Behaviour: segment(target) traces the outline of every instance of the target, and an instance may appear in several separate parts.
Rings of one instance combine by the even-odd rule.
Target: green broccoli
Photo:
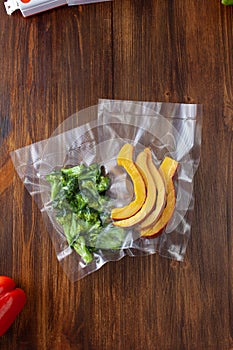
[[[63,168],[59,171],[56,171],[46,176],[47,181],[51,184],[51,201],[56,214],[56,218],[58,222],[62,227],[68,243],[82,258],[87,263],[91,262],[93,258],[93,253],[98,249],[120,249],[124,240],[124,230],[112,226],[108,227],[111,222],[111,201],[106,192],[110,186],[110,180],[109,176],[105,174],[103,167],[97,164],[93,164],[89,166],[85,166],[83,164],[69,168]]]

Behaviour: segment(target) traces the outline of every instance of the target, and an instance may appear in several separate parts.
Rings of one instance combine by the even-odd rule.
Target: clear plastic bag
[[[98,105],[86,109],[68,118],[58,127],[50,138],[22,148],[11,153],[14,165],[25,186],[38,205],[43,215],[58,258],[69,278],[75,281],[97,270],[107,262],[119,260],[126,255],[133,256],[152,254],[157,252],[162,256],[182,261],[184,257],[191,229],[190,213],[193,208],[194,201],[193,194],[193,178],[198,167],[200,158],[202,109],[201,105],[104,100],[100,100]],[[112,242],[119,237],[109,233],[112,226],[111,222],[103,229],[95,242],[92,253],[93,259],[87,264],[68,243],[63,228],[56,219],[55,211],[51,203],[51,187],[47,180],[47,175],[57,169],[83,164],[87,166],[94,164],[103,165],[111,178],[111,185],[108,191],[111,207],[126,205],[133,197],[133,186],[123,169],[117,165],[117,154],[125,143],[133,144],[136,154],[149,145],[155,161],[158,167],[166,155],[180,162],[175,178],[176,204],[172,218],[158,237],[152,238],[140,237],[140,232],[134,227],[126,229],[121,237],[120,245],[116,248],[112,246]]]

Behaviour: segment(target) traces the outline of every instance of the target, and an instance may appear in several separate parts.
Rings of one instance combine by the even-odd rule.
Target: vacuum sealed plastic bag
[[[109,122],[122,122],[122,127],[119,136],[120,138],[123,132],[127,136],[130,125],[138,126],[138,131],[131,138],[135,144],[142,144],[151,148],[159,165],[167,155],[179,163],[174,179],[174,183],[176,190],[176,200],[175,209],[168,223],[164,223],[164,227],[160,236],[154,235],[154,238],[140,240],[134,243],[139,244],[138,249],[145,251],[153,252],[158,251],[160,255],[182,261],[184,257],[191,229],[191,221],[190,212],[192,211],[194,203],[193,190],[193,178],[199,164],[200,158],[201,136],[202,106],[194,104],[162,103],[158,102],[138,102],[122,101],[100,100],[99,107],[99,120],[104,123]]]
[[[163,256],[183,261],[191,227],[189,214],[193,207],[193,178],[199,164],[201,136],[201,105],[100,100],[99,105],[83,110],[67,119],[58,127],[50,138],[15,151],[11,155],[16,169],[25,186],[38,205],[43,215],[58,258],[69,278],[75,281],[95,271],[109,261],[116,261],[127,255],[133,256],[157,253]]]

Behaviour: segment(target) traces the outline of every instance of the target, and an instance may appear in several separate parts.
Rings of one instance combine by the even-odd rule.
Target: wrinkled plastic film
[[[156,157],[160,158],[160,163],[166,154],[179,161],[178,175],[176,186],[176,192],[177,196],[175,212],[164,230],[162,235],[154,239],[147,239],[143,244],[140,250],[147,246],[152,250],[158,251],[160,255],[180,261],[182,261],[185,255],[191,229],[191,224],[190,213],[193,208],[194,199],[193,190],[193,181],[194,175],[198,167],[200,160],[201,132],[202,120],[202,106],[194,104],[183,104],[156,102],[141,102],[106,100],[99,100],[99,118],[102,122],[108,122],[113,119],[122,121],[135,119],[138,125],[140,125],[147,130],[153,130],[155,137],[155,141],[149,145],[156,153]],[[144,118],[141,118],[141,112]]]
[[[43,215],[59,261],[70,279],[75,281],[95,271],[109,261],[117,261],[126,255],[133,256],[144,254],[152,254],[158,252],[160,255],[182,261],[184,257],[190,233],[191,225],[188,213],[193,209],[193,178],[199,163],[200,157],[201,131],[201,107],[196,105],[186,105],[159,103],[149,103],[125,101],[100,100],[99,105],[91,107],[76,114],[67,119],[58,127],[50,138],[15,151],[11,155],[16,169],[25,186],[38,205]],[[136,228],[125,230],[124,240],[120,249],[114,250],[97,247],[92,263],[85,264],[76,252],[69,247],[61,227],[56,221],[50,201],[50,186],[44,177],[55,169],[82,163],[89,165],[96,162],[105,166],[111,177],[110,195],[114,198],[115,204],[122,205],[126,204],[133,195],[133,187],[122,168],[117,166],[116,158],[121,147],[125,142],[132,143],[135,147],[135,153],[140,152],[146,146],[150,146],[155,160],[158,166],[167,154],[179,162],[179,166],[175,181],[177,200],[175,211],[172,218],[160,236],[155,238],[140,238]]]

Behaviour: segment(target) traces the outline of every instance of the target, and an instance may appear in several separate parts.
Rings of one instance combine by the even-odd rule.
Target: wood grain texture
[[[233,350],[233,246],[232,242],[233,192],[232,157],[233,115],[233,7],[223,7],[219,1],[195,0],[115,0],[110,2],[78,7],[64,7],[25,19],[18,13],[8,17],[1,6],[0,37],[1,66],[0,79],[0,203],[2,211],[0,218],[0,274],[12,276],[18,285],[26,291],[28,298],[26,306],[7,333],[0,340],[0,349],[7,350],[74,350]],[[193,213],[192,232],[185,261],[179,263],[155,256],[133,258],[127,257],[115,263],[108,263],[98,271],[75,283],[69,281],[58,262],[51,242],[40,212],[13,169],[9,155],[12,150],[48,137],[61,122],[77,111],[97,103],[99,98],[201,103],[203,107],[203,123],[201,163],[195,178],[195,207]]]

